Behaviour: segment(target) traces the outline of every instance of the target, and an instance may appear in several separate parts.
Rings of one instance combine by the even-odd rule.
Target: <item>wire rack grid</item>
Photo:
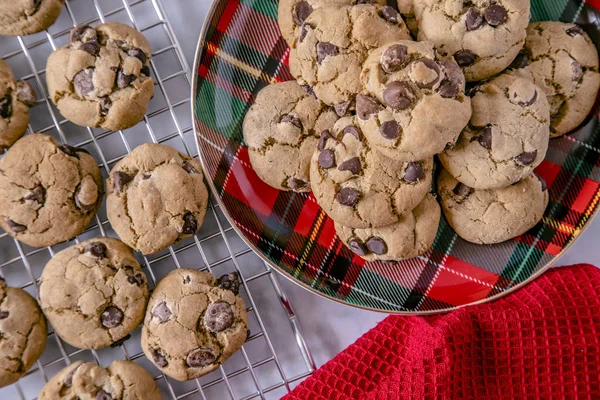
[[[196,157],[190,109],[190,70],[160,0],[67,0],[63,11],[58,20],[48,31],[24,37],[0,37],[0,55],[12,68],[17,79],[27,80],[36,90],[38,102],[30,111],[31,119],[28,131],[51,135],[61,142],[87,149],[97,160],[105,178],[113,165],[138,145],[147,142],[164,143]],[[94,351],[76,349],[63,342],[50,330],[45,353],[19,382],[0,390],[0,399],[35,399],[45,383],[65,366],[77,360],[91,361],[106,367],[113,359],[129,359],[141,365],[154,376],[165,399],[278,399],[314,371],[315,366],[300,330],[298,319],[272,270],[244,244],[227,221],[217,203],[211,199],[205,222],[196,236],[156,255],[138,258],[149,278],[151,288],[173,268],[188,267],[209,271],[219,275],[238,270],[244,284],[241,293],[248,306],[250,335],[244,346],[216,371],[198,379],[186,382],[178,382],[163,375],[141,352],[139,328],[131,334],[131,338],[118,346]],[[132,25],[147,36],[153,49],[151,68],[155,84],[155,95],[142,122],[131,129],[115,132],[79,127],[64,119],[48,98],[45,81],[46,59],[53,50],[67,43],[70,29],[79,23],[98,24],[106,21],[117,21]],[[10,286],[21,287],[37,299],[38,281],[44,266],[55,253],[77,242],[100,236],[116,236],[107,221],[104,203],[93,224],[73,241],[46,248],[31,248],[13,239],[5,233],[0,233],[0,273]]]

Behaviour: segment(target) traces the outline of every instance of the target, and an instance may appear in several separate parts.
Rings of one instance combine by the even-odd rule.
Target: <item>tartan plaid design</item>
[[[219,0],[210,19],[198,65],[195,99],[195,122],[197,137],[208,179],[213,181],[217,196],[230,218],[248,243],[282,272],[321,294],[355,305],[390,312],[421,312],[444,311],[475,302],[497,297],[539,273],[578,236],[597,210],[600,202],[600,134],[597,103],[590,117],[577,131],[566,137],[551,140],[547,158],[536,172],[547,181],[550,193],[550,203],[543,219],[537,226],[519,238],[494,246],[478,246],[461,240],[442,218],[432,250],[423,256],[401,263],[366,262],[346,248],[336,236],[333,223],[316,203],[313,196],[279,191],[264,184],[252,170],[242,135],[242,120],[259,90],[268,84],[293,79],[287,66],[289,51],[279,32],[276,20],[278,0]],[[600,44],[599,28],[596,21],[600,14],[588,4],[579,0],[532,0],[532,19],[537,20],[559,20],[580,23],[596,43]]]

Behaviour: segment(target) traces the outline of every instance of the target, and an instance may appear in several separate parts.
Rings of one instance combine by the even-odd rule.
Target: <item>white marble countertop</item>
[[[280,280],[296,312],[299,316],[304,335],[317,365],[321,366],[384,318],[385,314],[361,310],[340,304],[318,296],[298,286],[287,279]],[[170,0],[163,2],[170,20],[179,40],[189,64],[193,65],[195,51],[199,34],[213,0]],[[600,252],[596,248],[600,234],[600,218],[597,218],[558,262],[558,266],[580,263],[589,263],[600,265]]]

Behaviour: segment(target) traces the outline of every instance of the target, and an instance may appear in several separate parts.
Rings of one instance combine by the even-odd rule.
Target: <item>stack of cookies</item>
[[[356,254],[367,260],[403,260],[421,255],[432,247],[442,213],[458,235],[467,241],[483,244],[499,243],[523,234],[541,220],[549,199],[546,184],[533,171],[545,158],[550,138],[561,136],[578,127],[589,115],[599,88],[598,54],[588,35],[578,25],[555,22],[529,23],[530,0],[398,0],[397,10],[384,1],[328,0],[280,0],[278,17],[282,35],[290,46],[289,68],[296,81],[271,84],[261,90],[246,116],[243,131],[252,166],[262,180],[281,191],[312,192],[317,202],[334,222],[339,238]]]

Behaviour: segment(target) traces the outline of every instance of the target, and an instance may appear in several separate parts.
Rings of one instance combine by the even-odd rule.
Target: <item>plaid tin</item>
[[[207,176],[219,203],[244,240],[260,255],[283,274],[315,292],[355,306],[395,313],[425,313],[451,310],[456,307],[497,298],[541,273],[574,241],[597,211],[600,198],[600,133],[598,121],[598,103],[585,123],[571,135],[551,141],[547,157],[536,172],[548,182],[550,202],[542,221],[525,235],[502,244],[485,246],[471,244],[460,239],[442,218],[432,250],[423,256],[400,263],[366,262],[346,248],[336,236],[333,223],[310,195],[278,191],[263,183],[251,168],[242,134],[242,120],[259,90],[268,84],[293,79],[288,68],[289,49],[281,36],[276,22],[278,0],[216,0],[207,24],[196,64],[194,113],[197,141]],[[596,43],[600,44],[598,1],[583,2],[579,0],[532,0],[532,19],[571,21],[581,24]]]

